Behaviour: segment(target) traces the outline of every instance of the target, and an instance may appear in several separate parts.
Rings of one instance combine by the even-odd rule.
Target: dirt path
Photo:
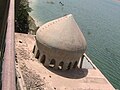
[[[27,90],[46,90],[46,85],[44,81],[40,76],[39,74],[38,74],[34,71],[28,67],[27,68],[26,63],[27,63],[28,66],[30,64],[28,63],[26,62],[30,61],[36,60],[36,59],[31,57],[31,54],[33,53],[31,53],[32,47],[35,42],[31,42],[31,38],[32,39],[34,38],[29,37],[29,39],[27,39],[23,36],[25,35],[19,35],[17,36],[16,34],[15,44],[16,48],[15,46],[16,54],[16,64],[19,63],[19,66],[22,73],[23,77]],[[32,44],[27,45],[26,41],[30,43]],[[31,48],[29,48],[30,46]]]

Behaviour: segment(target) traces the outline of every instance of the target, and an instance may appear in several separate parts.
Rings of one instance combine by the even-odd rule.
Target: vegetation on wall
[[[29,7],[29,3],[28,0],[21,0],[20,4],[19,4],[17,12],[16,10],[15,21],[15,32],[24,33],[28,33],[29,27],[28,16],[30,15],[27,13],[32,11],[33,10]]]

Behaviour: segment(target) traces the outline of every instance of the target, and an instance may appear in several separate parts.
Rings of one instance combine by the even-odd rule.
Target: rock
[[[19,43],[22,43],[22,40],[19,40]]]

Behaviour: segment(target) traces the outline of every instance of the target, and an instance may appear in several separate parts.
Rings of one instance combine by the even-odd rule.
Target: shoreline
[[[42,22],[37,20],[31,13],[30,11],[29,13],[28,13],[31,18],[32,16],[32,20],[33,19],[35,24],[37,25],[35,26],[40,26],[44,24]]]
[[[39,27],[43,25],[43,23],[42,22],[37,20],[37,18],[34,18],[36,17],[31,14],[31,13],[33,10],[30,12],[28,12],[28,18],[29,28],[28,33],[31,34],[35,35],[37,30],[38,30]],[[28,0],[29,4],[29,6],[32,10],[34,8],[30,5],[32,4],[36,1]]]
[[[39,21],[35,18],[34,19],[34,15],[33,17],[28,11],[28,22],[29,28],[28,33],[31,34],[35,35],[37,30],[39,29],[39,27],[43,25],[43,23]]]
[[[32,5],[34,6],[34,4],[36,1],[37,0],[31,1],[33,0],[28,0],[29,4],[29,7],[33,9],[32,10],[31,12],[28,12],[29,16],[31,16],[37,26],[43,25],[42,24],[42,22],[38,21],[36,17],[35,19],[35,16],[30,13],[33,11],[34,11]]]

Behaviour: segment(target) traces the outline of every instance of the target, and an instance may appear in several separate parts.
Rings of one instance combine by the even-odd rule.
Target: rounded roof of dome
[[[80,50],[85,51],[86,49],[86,41],[82,33],[74,19],[72,15],[72,14],[68,15],[67,15],[63,17],[49,22],[45,24],[39,28],[36,34],[36,39],[41,43],[50,47],[56,48],[69,51],[82,51]]]

